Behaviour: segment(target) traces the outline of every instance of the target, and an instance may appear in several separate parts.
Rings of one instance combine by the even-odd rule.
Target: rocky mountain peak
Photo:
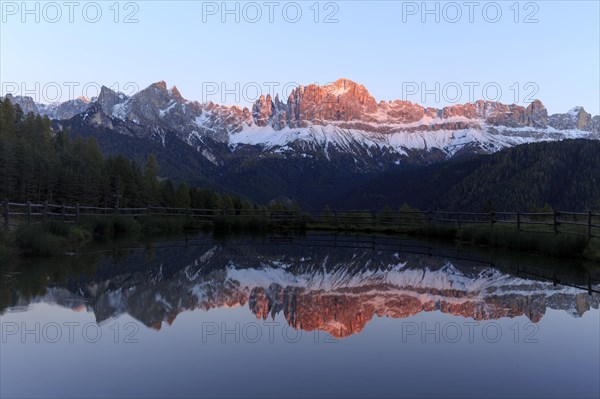
[[[577,106],[563,114],[554,114],[549,117],[549,124],[559,130],[565,130],[569,129],[587,131],[598,131],[598,126],[595,124],[591,114],[587,113],[582,106]]]
[[[5,97],[7,99],[12,103],[20,106],[22,110],[25,114],[32,112],[37,114],[41,113],[37,105],[34,101],[32,97],[26,96],[15,96],[11,93],[7,93]]]
[[[149,88],[151,88],[162,91],[167,91],[167,85],[165,81],[161,80],[150,85]]]
[[[347,79],[343,78],[324,86],[313,84],[306,86],[300,86],[292,91],[288,99],[286,112],[290,127],[304,127],[311,123],[323,124],[325,120],[330,121],[350,121],[363,119],[365,115],[376,112],[377,104],[375,100],[369,93],[365,87]]]
[[[173,86],[169,91],[169,92],[173,98],[180,102],[184,102],[185,101],[183,97],[180,92],[176,86]]]
[[[128,97],[122,93],[118,93],[109,88],[105,86],[102,86],[99,94],[96,101],[101,107],[103,112],[107,115],[111,115],[113,112],[114,106],[125,101]]]
[[[261,95],[258,100],[255,101],[252,107],[252,115],[254,122],[257,126],[265,126],[269,123],[271,119],[274,114],[274,104],[269,93],[267,96]]]
[[[530,109],[535,110],[544,110],[546,109],[542,102],[538,99],[535,99],[534,101],[530,103],[530,105],[526,108]]]
[[[578,115],[583,112],[585,112],[585,111],[584,107],[580,106],[575,106],[566,113],[573,115]]]
[[[325,86],[324,87],[328,90],[330,94],[337,95],[349,95],[353,96],[363,94],[369,94],[366,87],[351,80],[344,78],[340,78],[334,82]]]
[[[528,121],[528,125],[534,127],[546,127],[548,123],[548,114],[546,108],[540,100],[536,99],[526,108],[527,114],[529,119]]]
[[[327,93],[328,94],[341,97],[346,101],[355,102],[367,108],[366,111],[370,112],[374,112],[377,106],[375,99],[369,93],[365,86],[345,78],[340,78],[333,83],[324,87]]]
[[[176,86],[172,86],[172,89],[167,89],[167,85],[165,81],[160,81],[155,83],[154,83],[132,96],[137,102],[142,102],[147,103],[155,107],[161,108],[173,101],[184,104],[185,100]]]

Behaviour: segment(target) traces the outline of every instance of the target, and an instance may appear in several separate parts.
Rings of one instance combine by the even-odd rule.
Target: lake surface
[[[8,397],[365,397],[600,397],[600,272],[580,263],[477,250],[466,250],[392,238],[309,235],[305,237],[275,237],[219,239],[203,236],[143,243],[126,243],[84,248],[79,255],[42,260],[29,260],[2,266],[0,304],[2,335],[0,358],[0,397]]]

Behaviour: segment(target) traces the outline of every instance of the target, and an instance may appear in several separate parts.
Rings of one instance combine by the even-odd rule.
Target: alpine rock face
[[[364,87],[346,79],[341,79],[330,85],[321,87],[316,85],[302,86],[293,91],[285,104],[268,96],[260,98],[253,106],[252,127],[229,136],[232,144],[256,144],[268,149],[286,152],[291,146],[293,152],[299,148],[319,148],[326,152],[331,148],[339,151],[354,152],[361,148],[374,156],[380,151],[396,154],[399,162],[405,156],[416,151],[435,154],[445,158],[469,151],[488,153],[497,151],[503,148],[525,143],[570,138],[597,138],[600,130],[600,116],[592,117],[579,106],[565,114],[549,115],[539,99],[525,107],[481,100],[474,103],[446,107],[442,109],[428,108],[406,101],[376,102]]]
[[[12,101],[21,105],[25,112],[34,112],[62,122],[59,126],[69,125],[70,118],[80,118],[75,130],[90,126],[106,128],[125,135],[160,141],[164,146],[166,136],[172,135],[191,146],[216,166],[240,154],[268,155],[273,154],[288,158],[317,158],[333,162],[343,159],[350,160],[349,167],[359,170],[382,170],[393,164],[422,163],[446,159],[465,153],[492,153],[504,148],[526,143],[574,138],[598,139],[600,132],[600,116],[593,117],[579,106],[566,113],[550,115],[540,101],[536,100],[526,107],[482,100],[466,104],[449,106],[441,109],[428,108],[406,101],[376,101],[363,86],[345,78],[325,86],[311,85],[296,87],[285,101],[267,94],[255,101],[251,109],[185,100],[175,86],[169,89],[164,81],[157,82],[130,97],[103,86],[98,97],[91,100],[82,98],[52,105],[35,104],[31,98],[6,96]]]
[[[73,100],[66,101],[61,103],[44,104],[36,103],[31,97],[23,96],[14,96],[10,94],[5,95],[12,103],[20,105],[25,113],[33,112],[35,114],[39,114],[43,116],[47,116],[51,119],[69,119],[83,112],[89,108],[92,102],[93,101],[85,97],[79,97]]]

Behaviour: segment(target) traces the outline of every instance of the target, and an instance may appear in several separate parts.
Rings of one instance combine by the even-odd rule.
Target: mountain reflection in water
[[[342,241],[338,238],[312,239],[308,237],[291,242],[269,239],[238,239],[223,241],[203,238],[199,240],[156,243],[150,246],[112,252],[93,258],[84,256],[68,259],[69,271],[48,271],[53,277],[40,293],[27,288],[28,269],[22,267],[21,274],[6,282],[10,287],[10,299],[3,298],[3,308],[14,310],[36,302],[52,303],[77,310],[93,312],[98,323],[126,313],[153,329],[160,329],[164,322],[171,324],[180,312],[187,310],[245,306],[258,318],[266,319],[282,312],[290,326],[307,331],[320,330],[339,338],[359,333],[373,317],[403,318],[423,312],[437,311],[476,320],[487,320],[524,315],[533,322],[540,321],[548,308],[563,310],[576,317],[599,305],[598,282],[589,275],[571,283],[569,278],[561,277],[560,281],[533,276],[526,268],[493,266],[483,260],[465,259],[464,254],[408,243],[366,242],[357,237]]]

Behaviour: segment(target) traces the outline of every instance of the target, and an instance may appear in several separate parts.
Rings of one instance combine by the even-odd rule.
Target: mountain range
[[[150,152],[158,156],[162,176],[233,192],[258,201],[268,201],[278,197],[292,198],[307,206],[321,206],[326,202],[336,202],[334,197],[354,189],[395,168],[411,165],[430,165],[474,154],[488,154],[522,144],[569,139],[600,139],[600,115],[592,116],[581,107],[576,107],[565,113],[549,115],[543,104],[537,99],[526,107],[483,100],[436,109],[401,100],[377,102],[364,86],[343,78],[331,84],[297,86],[284,101],[278,97],[262,96],[247,108],[186,100],[176,87],[168,88],[164,81],[157,82],[131,96],[116,92],[103,85],[97,98],[81,98],[51,105],[35,103],[32,98],[7,95],[8,100],[19,105],[25,110],[52,118],[55,129],[68,128],[73,134],[96,138],[106,154],[124,153],[142,163]]]

